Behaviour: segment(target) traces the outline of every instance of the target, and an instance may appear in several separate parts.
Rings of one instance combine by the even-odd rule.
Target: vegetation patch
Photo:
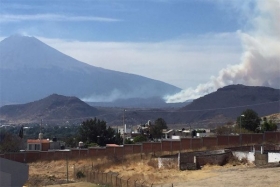
[[[86,176],[82,171],[78,171],[76,174],[76,177],[79,179],[87,177]]]

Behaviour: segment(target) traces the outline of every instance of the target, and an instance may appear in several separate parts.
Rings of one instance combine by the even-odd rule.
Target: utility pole
[[[40,133],[42,133],[42,121],[44,120],[41,119],[40,129]]]
[[[123,146],[125,143],[125,125],[124,121],[125,119],[125,111],[127,110],[123,109]]]
[[[241,129],[242,117],[244,117],[246,116],[242,114],[240,117],[240,123],[239,134],[241,134]]]

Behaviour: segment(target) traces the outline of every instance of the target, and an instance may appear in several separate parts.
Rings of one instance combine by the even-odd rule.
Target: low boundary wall
[[[207,164],[218,165],[225,165],[232,156],[232,154],[231,150],[215,150],[213,151],[201,151],[197,152],[181,153],[180,154],[179,158],[180,158],[179,162],[180,170],[193,170],[198,169]]]
[[[207,150],[211,149],[215,149],[229,147],[232,151],[235,147],[236,150],[247,149],[247,151],[251,151],[251,145],[268,143],[273,144],[280,144],[280,132],[266,132],[262,134],[246,134],[222,136],[211,137],[193,138],[182,138],[179,140],[163,140],[160,142],[147,142],[140,144],[129,144],[122,147],[100,147],[84,149],[70,149],[70,151],[55,150],[49,151],[28,151],[16,153],[8,153],[0,155],[0,157],[20,162],[33,162],[39,160],[56,160],[68,158],[71,159],[83,158],[96,157],[110,157],[114,156],[118,157],[122,157],[126,155],[133,154],[151,154],[159,156],[163,154],[174,154],[182,152],[194,151],[203,149]],[[258,150],[258,145],[254,147]]]

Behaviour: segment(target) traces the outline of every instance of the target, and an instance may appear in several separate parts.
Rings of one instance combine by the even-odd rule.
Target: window
[[[35,150],[41,150],[41,148],[40,144],[35,144]]]

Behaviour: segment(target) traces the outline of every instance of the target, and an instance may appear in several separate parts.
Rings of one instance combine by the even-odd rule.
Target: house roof
[[[114,144],[106,144],[106,147],[120,147],[120,145]]]
[[[51,142],[47,139],[29,139],[28,138],[27,143],[49,143]]]

